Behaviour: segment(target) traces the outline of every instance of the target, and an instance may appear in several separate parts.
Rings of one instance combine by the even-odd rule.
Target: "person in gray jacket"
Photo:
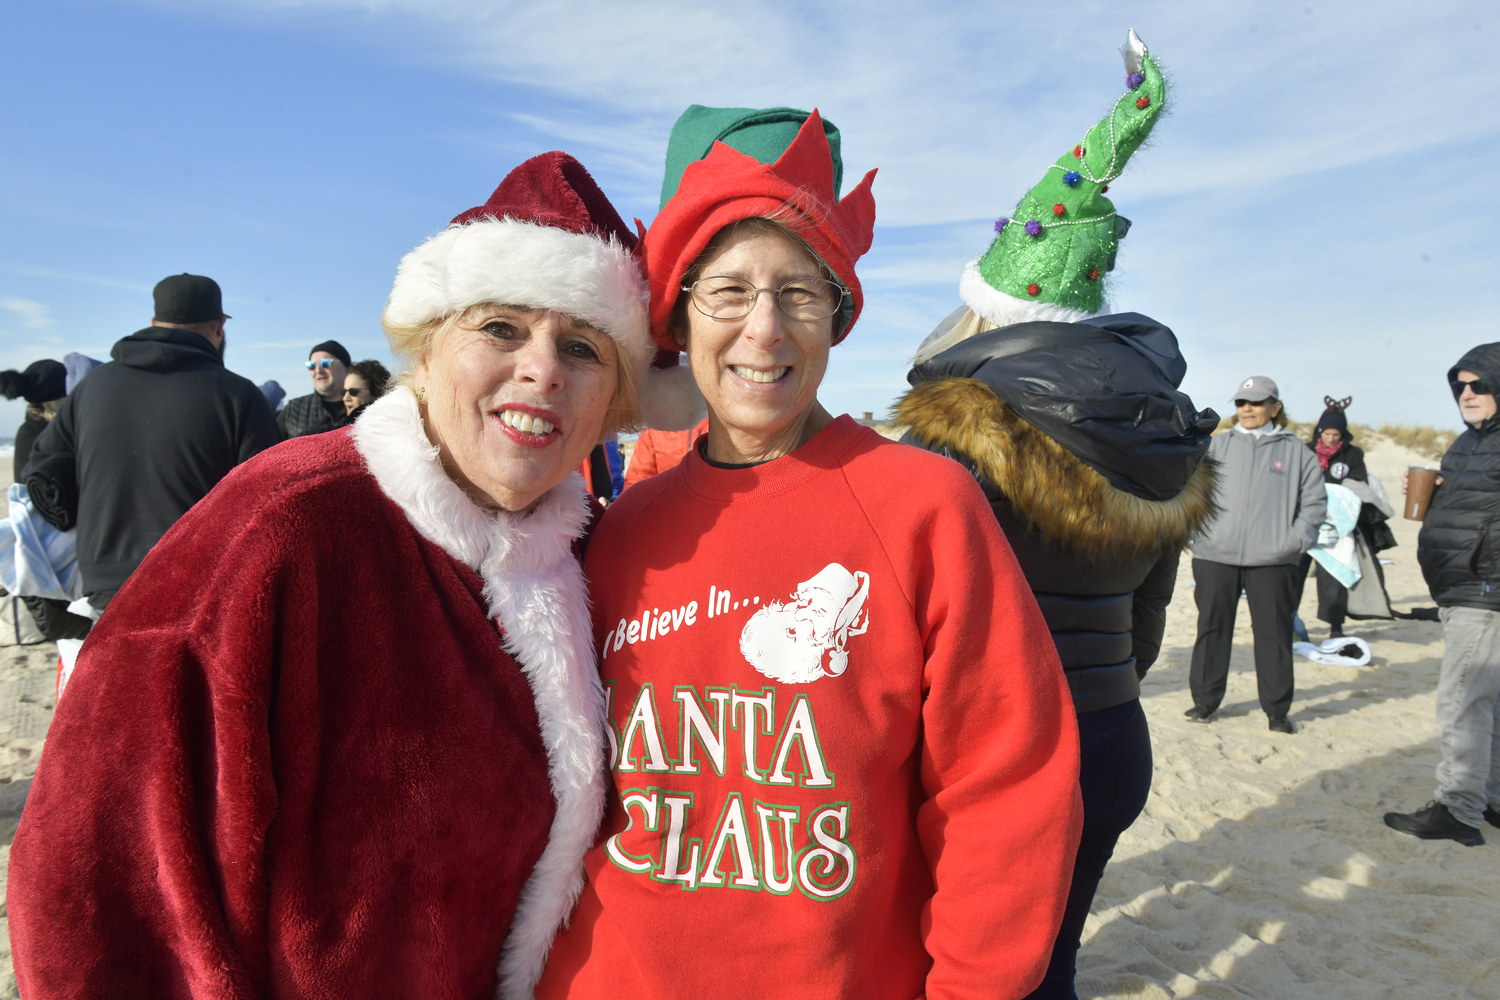
[[[1194,704],[1185,714],[1194,721],[1210,722],[1225,693],[1237,604],[1242,589],[1246,595],[1252,622],[1259,699],[1272,731],[1291,733],[1296,730],[1287,717],[1293,696],[1292,624],[1298,571],[1301,557],[1314,546],[1326,512],[1326,494],[1319,461],[1287,428],[1276,384],[1270,378],[1255,376],[1242,382],[1233,397],[1238,423],[1232,430],[1214,437],[1207,456],[1218,464],[1220,516],[1192,541],[1195,600],[1199,611],[1198,632],[1191,661],[1190,686]]]

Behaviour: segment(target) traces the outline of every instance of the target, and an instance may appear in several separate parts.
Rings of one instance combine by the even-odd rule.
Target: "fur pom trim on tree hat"
[[[618,345],[622,359],[636,374],[645,426],[677,431],[694,426],[704,414],[702,399],[686,370],[651,367],[657,349],[651,338],[647,308],[647,285],[635,252],[637,240],[587,170],[571,155],[555,150],[529,159],[510,172],[484,204],[457,215],[446,228],[403,257],[382,319],[389,325],[409,327],[434,321],[479,304],[501,303],[553,310],[574,316],[607,333]]]
[[[802,237],[847,286],[854,302],[853,312],[834,342],[842,341],[862,311],[863,295],[854,264],[871,246],[876,210],[871,187],[876,171],[871,170],[842,201],[836,196],[834,163],[822,120],[816,108],[798,130],[796,137],[775,162],[768,165],[715,140],[706,157],[685,166],[676,192],[657,216],[642,243],[651,293],[651,329],[657,343],[666,350],[679,349],[668,328],[687,271],[721,228],[751,217],[775,217],[785,222]]]

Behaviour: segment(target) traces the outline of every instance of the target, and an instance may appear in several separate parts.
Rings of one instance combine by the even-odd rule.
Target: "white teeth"
[[[552,423],[544,419],[519,412],[514,410],[507,409],[500,412],[501,420],[508,426],[525,433],[537,436],[544,436],[553,432],[555,428]]]
[[[732,370],[743,378],[759,383],[768,383],[780,380],[788,372],[788,367],[782,367],[768,371],[760,371],[737,365],[731,365]]]

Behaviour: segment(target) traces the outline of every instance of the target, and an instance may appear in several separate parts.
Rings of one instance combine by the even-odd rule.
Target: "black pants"
[[[1191,661],[1190,687],[1195,704],[1211,711],[1218,709],[1225,693],[1237,605],[1241,589],[1246,593],[1254,636],[1254,653],[1260,704],[1268,716],[1285,716],[1291,705],[1294,690],[1292,617],[1295,607],[1297,564],[1243,568],[1194,558],[1195,600],[1199,611],[1198,632]]]
[[[1079,942],[1099,883],[1121,833],[1128,829],[1143,810],[1150,788],[1153,770],[1149,728],[1138,699],[1127,703],[1077,716],[1080,740],[1080,785],[1085,813],[1083,829],[1064,915],[1045,977],[1027,1000],[1077,1000],[1074,983]]]
[[[1310,569],[1315,578],[1318,601],[1317,617],[1335,630],[1340,630],[1348,615],[1348,590],[1309,555],[1305,555],[1298,567],[1293,602],[1294,611],[1300,604]]]

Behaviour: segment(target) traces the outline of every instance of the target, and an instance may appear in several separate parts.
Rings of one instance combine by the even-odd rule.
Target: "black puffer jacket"
[[[1218,417],[1211,411],[1199,412],[1177,388],[1186,369],[1171,330],[1139,314],[1122,314],[1080,323],[1024,323],[978,335],[917,366],[907,377],[914,387],[897,405],[897,420],[911,428],[906,439],[959,460],[973,472],[988,498],[1050,627],[1079,712],[1099,711],[1139,696],[1139,681],[1159,653],[1182,545],[1215,515],[1213,467],[1203,460]]]
[[[1441,463],[1443,481],[1435,493],[1418,538],[1418,560],[1432,596],[1438,605],[1500,610],[1500,413],[1475,428],[1469,427],[1447,451]],[[1491,343],[1471,349],[1449,372],[1450,382],[1460,370],[1470,370],[1495,385],[1500,377],[1500,343]]]

